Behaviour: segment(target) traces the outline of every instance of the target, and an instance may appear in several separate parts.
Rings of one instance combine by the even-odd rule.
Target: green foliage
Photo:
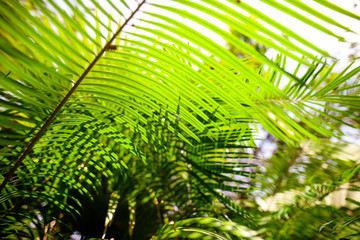
[[[262,238],[256,237],[256,232],[243,226],[237,224],[233,222],[226,221],[222,221],[217,219],[209,218],[193,218],[190,219],[179,221],[176,224],[172,223],[164,226],[160,231],[156,239],[166,239],[179,237],[189,239],[223,239],[221,240],[230,239],[249,239],[258,240]]]
[[[6,0],[0,2],[0,168],[1,191],[0,200],[0,226],[2,238],[21,239],[66,239],[78,232],[84,238],[150,239],[185,238],[200,239],[288,239],[356,237],[359,233],[359,200],[348,198],[356,207],[352,209],[329,206],[322,202],[325,196],[335,191],[343,184],[350,184],[352,190],[358,191],[358,163],[337,158],[326,149],[335,147],[323,139],[337,138],[343,134],[342,125],[358,129],[360,101],[357,77],[360,67],[348,67],[338,74],[333,71],[335,64],[328,64],[330,55],[322,49],[244,1],[183,0],[153,1],[123,0],[119,1],[45,0],[24,1]],[[348,31],[352,30],[299,1],[261,1],[265,4],[343,42],[342,38],[317,21]],[[294,202],[274,212],[257,209],[256,190],[262,190],[267,197],[289,190],[301,190]],[[278,151],[267,161],[259,161],[255,144],[259,126],[277,139]],[[359,21],[358,16],[325,1],[317,3]],[[310,139],[321,149],[314,155],[299,147]],[[228,42],[230,50],[199,29],[206,29]],[[278,57],[270,60],[265,54],[267,48],[277,51]],[[288,58],[298,64],[292,73],[287,68]],[[311,17],[302,16],[292,8],[307,12]],[[334,227],[347,230],[349,234],[338,233]],[[218,26],[216,21],[226,25],[231,31]],[[263,173],[259,165],[268,169]]]

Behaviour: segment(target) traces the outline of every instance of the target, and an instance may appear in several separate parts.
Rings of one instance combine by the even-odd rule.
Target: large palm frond
[[[310,49],[327,57],[328,54],[290,29],[278,23],[244,1],[121,1],[115,4],[111,1],[68,1],[1,1],[0,6],[1,35],[0,39],[1,103],[1,157],[3,220],[1,224],[6,227],[6,234],[22,232],[34,236],[33,229],[12,228],[10,223],[24,221],[26,227],[33,218],[30,213],[39,212],[45,222],[38,232],[46,235],[54,221],[61,222],[63,212],[74,214],[81,212],[81,196],[92,198],[109,184],[112,192],[122,191],[121,183],[129,175],[137,176],[133,183],[135,187],[138,179],[148,179],[157,171],[169,174],[156,179],[150,188],[154,200],[159,189],[157,185],[170,178],[169,187],[191,193],[178,204],[190,206],[195,201],[211,203],[215,197],[223,205],[241,214],[245,213],[230,201],[223,192],[248,191],[250,180],[253,176],[249,159],[241,162],[238,158],[248,159],[247,149],[253,140],[249,124],[258,123],[275,136],[291,143],[307,137],[315,139],[315,133],[327,136],[334,135],[332,121],[342,121],[328,111],[339,111],[328,105],[332,103],[357,109],[359,97],[343,92],[358,87],[348,81],[358,72],[358,68],[341,74],[331,82],[323,83],[330,71],[322,72],[325,62],[302,48]],[[271,60],[214,23],[215,20],[306,66],[308,70],[303,77],[285,70],[283,58]],[[197,29],[205,29],[222,38],[266,66],[267,71],[248,66],[247,59],[240,59],[210,37]],[[275,1],[262,1],[270,6],[278,9],[329,35],[342,39],[331,31]],[[328,23],[347,30],[348,28],[313,10],[298,1],[288,3]],[[336,11],[354,18],[358,17],[325,1],[317,1]],[[141,172],[143,165],[160,165],[159,170],[146,173]],[[164,191],[164,209],[169,210],[172,193]],[[266,23],[287,36],[271,31],[261,23]],[[286,77],[290,83],[284,88],[280,87],[280,81]],[[295,114],[299,121],[289,118],[289,113]],[[245,177],[236,179],[240,174]]]

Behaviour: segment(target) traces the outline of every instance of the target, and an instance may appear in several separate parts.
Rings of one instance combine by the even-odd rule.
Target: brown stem
[[[116,32],[97,55],[93,61],[90,64],[79,78],[74,85],[51,114],[37,133],[30,142],[24,151],[20,156],[11,170],[7,175],[0,187],[0,193],[2,190],[9,181],[14,174],[16,170],[22,163],[25,158],[29,153],[33,147],[58,113],[68,100],[76,89],[81,83],[82,81],[91,70],[93,67],[102,56],[104,52],[108,49],[113,41],[120,33],[127,24],[132,18],[135,14],[145,2],[147,0],[143,0],[127,19],[124,23]]]

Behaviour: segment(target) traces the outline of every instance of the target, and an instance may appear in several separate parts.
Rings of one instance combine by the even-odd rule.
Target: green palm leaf
[[[133,199],[148,192],[151,196],[144,204],[163,198],[164,208],[155,203],[158,213],[162,209],[174,209],[172,200],[177,199],[182,207],[212,206],[213,200],[246,218],[247,212],[232,202],[226,194],[235,192],[248,193],[252,190],[254,166],[247,149],[253,147],[253,126],[259,123],[274,136],[290,144],[308,138],[316,140],[318,135],[333,137],[336,123],[343,123],[340,107],[358,109],[358,84],[351,82],[360,69],[342,72],[334,79],[328,81],[332,66],[326,71],[326,62],[310,53],[304,47],[328,57],[326,52],[247,3],[238,1],[140,1],[70,1],[1,1],[0,6],[0,56],[1,64],[0,103],[1,137],[0,141],[3,208],[1,214],[7,217],[2,223],[10,232],[18,234],[18,228],[11,229],[12,210],[18,211],[22,218],[23,205],[31,205],[35,199],[41,199],[34,208],[39,210],[42,203],[49,206],[41,214],[45,215],[55,209],[59,221],[59,212],[79,214],[86,200],[101,195],[105,185],[113,192],[120,192],[120,200]],[[271,60],[212,21],[217,21],[275,50],[284,57]],[[318,23],[279,2],[263,0],[263,2],[339,40],[344,39]],[[222,45],[196,28],[200,27],[222,38],[263,65],[261,69],[248,63],[249,59],[240,59]],[[342,25],[298,1],[288,3],[336,27],[351,31],[348,27]],[[307,67],[307,71],[303,76],[285,70],[285,56]],[[326,1],[316,1],[335,11],[358,19],[358,17]],[[180,193],[190,193],[182,196],[160,190],[165,183]],[[26,220],[22,233],[31,238],[35,236]],[[148,185],[148,189],[128,190],[139,184]],[[285,35],[269,30],[263,23],[268,24]],[[159,177],[151,166],[156,166],[163,176]],[[130,185],[121,186],[128,176]],[[146,166],[147,172],[142,172],[139,166]],[[164,175],[173,180],[168,183]],[[45,219],[50,225],[52,217]],[[289,83],[282,87],[285,78]],[[149,184],[152,175],[155,180]],[[40,227],[37,232],[45,231]]]

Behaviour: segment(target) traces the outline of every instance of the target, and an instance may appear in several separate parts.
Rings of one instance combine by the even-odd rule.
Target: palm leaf
[[[308,137],[315,140],[315,133],[327,136],[333,135],[329,128],[335,129],[330,121],[342,122],[341,118],[328,111],[339,112],[336,106],[355,107],[359,97],[354,93],[359,85],[347,83],[360,69],[342,73],[320,90],[319,88],[331,72],[323,73],[316,68],[324,62],[296,45],[298,43],[327,57],[328,54],[293,31],[277,22],[245,2],[231,1],[227,4],[216,1],[170,1],[153,3],[122,0],[119,4],[109,1],[100,4],[96,1],[36,1],[31,2],[33,9],[29,10],[22,1],[1,1],[0,8],[1,35],[0,39],[1,81],[0,90],[2,107],[0,112],[1,126],[1,162],[2,184],[0,188],[4,198],[4,214],[10,214],[12,209],[21,210],[21,202],[39,199],[58,211],[79,213],[82,203],[76,200],[76,194],[92,198],[105,182],[113,187],[130,172],[126,169],[141,164],[160,164],[162,172],[174,169],[168,173],[176,179],[170,185],[181,192],[188,191],[181,179],[191,182],[193,198],[211,205],[214,197],[225,206],[238,213],[245,213],[227,197],[224,192],[250,192],[249,183],[253,177],[249,157],[244,149],[252,147],[253,136],[248,124],[259,123],[275,136],[291,143]],[[308,71],[303,77],[287,72],[280,58],[273,61],[213,23],[213,18],[308,67]],[[184,19],[221,37],[266,66],[266,71],[247,65],[248,59],[239,59],[222,45],[183,21]],[[342,40],[340,36],[277,2],[264,1],[315,28]],[[292,5],[345,30],[349,29],[295,1]],[[160,177],[150,189],[154,199],[164,181]],[[288,36],[270,31],[260,22],[268,23]],[[173,196],[170,191],[164,194],[164,200],[170,207]],[[343,14],[354,16],[332,4],[328,7]],[[290,80],[285,88],[279,87],[283,75]],[[186,172],[197,180],[193,182],[182,174]],[[134,183],[144,175],[136,171]],[[184,207],[189,200],[185,196],[180,202]],[[328,112],[322,112],[311,103],[325,108]],[[204,12],[209,19],[199,17],[198,12]],[[290,119],[289,113],[294,114],[299,120]],[[178,162],[167,161],[178,156]],[[23,194],[24,200],[17,199],[19,194]],[[134,15],[142,17],[140,24]],[[235,176],[241,176],[243,180],[234,180]],[[24,233],[32,235],[31,228]],[[213,9],[221,9],[223,15]],[[144,176],[144,184],[150,178]],[[68,210],[71,201],[76,202]],[[259,19],[248,18],[249,14]],[[304,126],[309,125],[311,131]]]

